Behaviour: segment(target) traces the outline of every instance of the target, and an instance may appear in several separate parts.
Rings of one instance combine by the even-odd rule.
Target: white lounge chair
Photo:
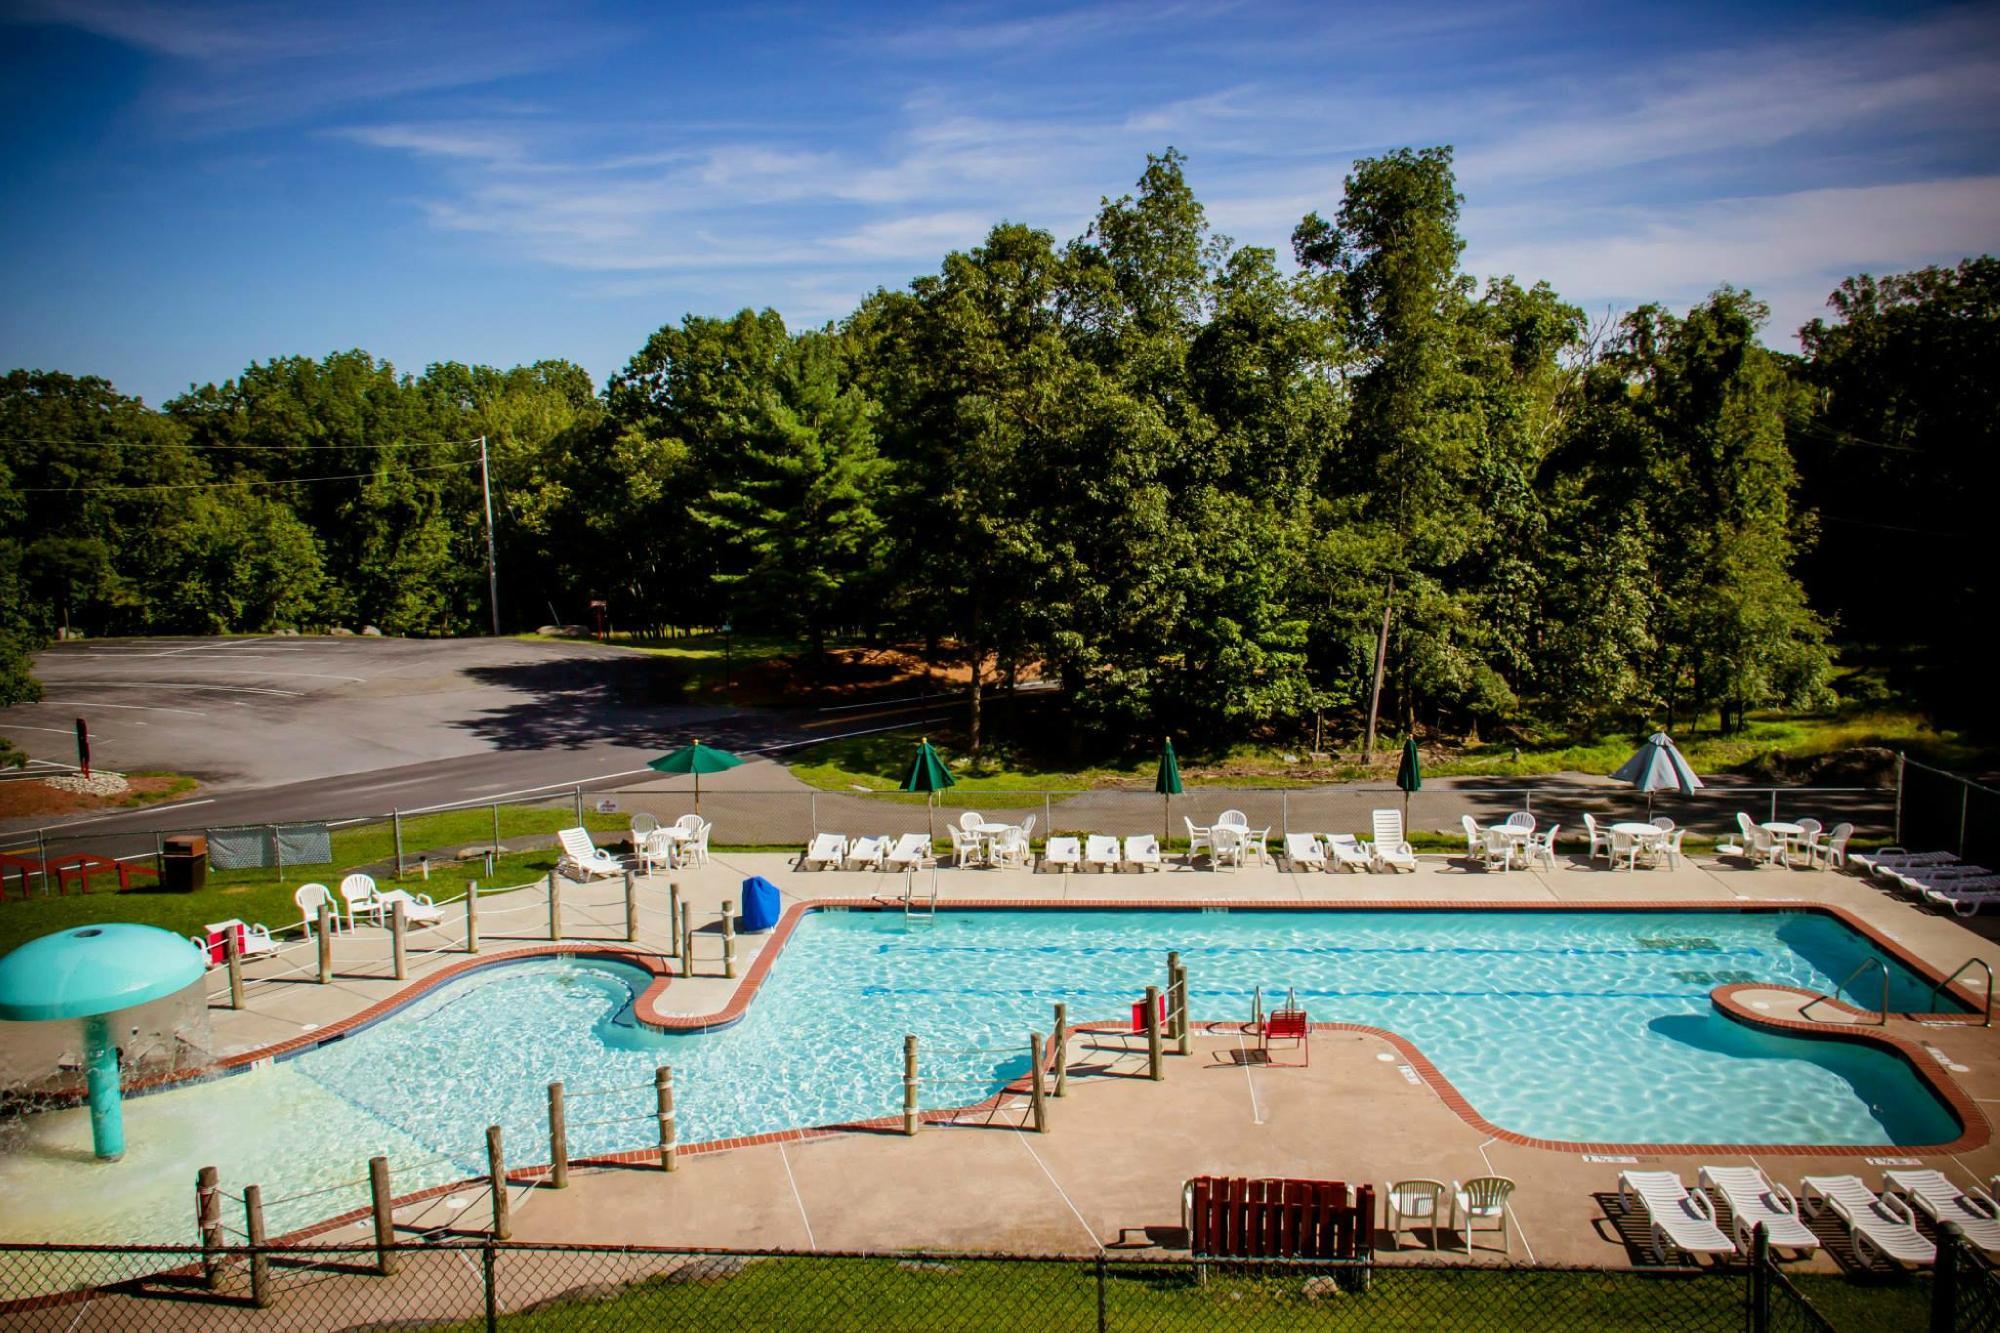
[[[883,868],[883,864],[892,844],[887,836],[864,836],[853,841],[847,850],[846,863],[849,868],[867,868],[879,871]]]
[[[910,833],[900,836],[886,854],[885,861],[888,868],[893,870],[919,865],[932,858],[932,845],[930,835]]]
[[[263,924],[252,924],[233,918],[224,921],[206,924],[207,940],[205,946],[200,939],[195,939],[197,946],[205,949],[213,961],[219,962],[226,958],[226,938],[233,933],[236,941],[239,960],[248,960],[264,954],[274,953],[279,947]]]
[[[1899,846],[1891,845],[1871,852],[1854,854],[1848,859],[1865,871],[1878,877],[1886,877],[1887,871],[1916,866],[1957,864],[1961,858],[1955,853],[1946,851],[1912,852]]]
[[[1758,1166],[1717,1167],[1704,1165],[1698,1172],[1698,1185],[1705,1191],[1720,1194],[1730,1206],[1732,1227],[1737,1242],[1747,1252],[1752,1246],[1755,1227],[1764,1225],[1771,1246],[1809,1252],[1817,1249],[1821,1242],[1800,1217],[1797,1201],[1784,1186],[1770,1179]]]
[[[1116,837],[1105,835],[1087,835],[1084,856],[1085,863],[1104,871],[1115,871],[1120,863],[1122,853],[1119,841]]]
[[[1124,840],[1124,860],[1142,870],[1149,869],[1158,870],[1162,868],[1162,859],[1157,837],[1150,834],[1127,836]]]
[[[1956,916],[1970,917],[1986,907],[2000,904],[2000,876],[1951,882],[1943,887],[1927,890],[1924,895],[1925,899],[1941,910],[1948,907]]]
[[[1688,1192],[1675,1172],[1621,1171],[1619,1178],[1619,1202],[1622,1213],[1632,1214],[1635,1204],[1645,1209],[1649,1220],[1652,1250],[1658,1262],[1669,1263],[1672,1251],[1683,1251],[1691,1255],[1734,1256],[1737,1247],[1717,1225],[1713,1206],[1701,1191]]]
[[[304,938],[311,939],[316,928],[320,908],[323,904],[332,905],[332,930],[338,934],[341,921],[341,909],[332,892],[322,883],[312,882],[300,886],[294,893],[294,901],[300,910],[305,927]]]
[[[1800,1201],[1804,1215],[1809,1219],[1830,1208],[1848,1226],[1858,1260],[1872,1266],[1878,1258],[1918,1267],[1935,1262],[1935,1247],[1920,1235],[1908,1204],[1893,1195],[1876,1196],[1854,1175],[1838,1176],[1807,1176],[1801,1181]]]
[[[1306,869],[1325,871],[1328,865],[1326,853],[1317,836],[1310,833],[1286,834],[1285,843],[1287,861],[1293,870]]]
[[[1373,839],[1369,846],[1371,869],[1396,871],[1416,869],[1417,864],[1414,852],[1405,838],[1400,810],[1392,809],[1375,809],[1372,813]]]
[[[1461,1185],[1454,1180],[1451,1187],[1454,1204],[1454,1222],[1461,1229],[1467,1254],[1472,1253],[1474,1230],[1497,1230],[1501,1236],[1503,1252],[1512,1252],[1508,1225],[1509,1199],[1516,1186],[1510,1178],[1496,1176],[1476,1177]],[[1481,1221],[1489,1224],[1481,1228]]]
[[[1940,1228],[1947,1223],[1956,1223],[1968,1241],[1987,1251],[2000,1251],[2000,1208],[1986,1191],[1976,1186],[1964,1191],[1953,1184],[1939,1170],[1891,1170],[1884,1173],[1884,1193],[1897,1195],[1911,1202]]]
[[[1359,872],[1367,869],[1371,863],[1368,849],[1352,834],[1337,833],[1327,835],[1325,839],[1330,871],[1345,870]]]
[[[1045,869],[1052,868],[1067,872],[1078,870],[1083,862],[1080,838],[1066,835],[1051,837],[1046,840],[1043,860]]]
[[[364,914],[379,924],[380,918],[376,884],[372,877],[364,873],[356,872],[346,876],[341,880],[338,891],[346,912],[348,930],[354,927],[357,914]]]
[[[801,869],[811,868],[816,865],[823,869],[834,869],[840,867],[846,859],[848,848],[848,841],[844,836],[832,833],[822,833],[816,835],[802,856]]]
[[[381,916],[386,923],[392,915],[397,904],[401,903],[405,923],[409,925],[426,926],[435,924],[441,920],[441,911],[427,894],[412,894],[400,889],[392,889],[378,894]]]
[[[558,836],[564,852],[558,863],[557,871],[574,880],[587,880],[601,876],[614,876],[623,874],[624,867],[617,857],[595,846],[585,828],[578,827],[560,830]]]

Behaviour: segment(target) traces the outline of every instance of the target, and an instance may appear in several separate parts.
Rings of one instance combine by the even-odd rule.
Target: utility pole
[[[487,439],[483,434],[478,440],[479,446],[483,497],[487,568],[489,588],[489,605],[492,633],[496,638],[500,633],[497,593],[497,566],[490,478],[488,459]]]

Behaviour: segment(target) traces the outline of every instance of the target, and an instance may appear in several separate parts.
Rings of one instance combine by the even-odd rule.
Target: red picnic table
[[[0,853],[0,899],[4,899],[9,878],[18,874],[23,899],[30,896],[29,881],[30,875],[39,876],[45,891],[52,875],[60,893],[67,894],[73,882],[86,894],[90,891],[91,876],[109,873],[116,874],[120,890],[130,889],[133,872],[157,878],[157,872],[150,866],[87,853],[72,853],[44,858],[12,853]]]

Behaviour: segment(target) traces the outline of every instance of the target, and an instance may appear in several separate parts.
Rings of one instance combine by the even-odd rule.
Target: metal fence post
[[[164,832],[156,831],[154,835],[155,839],[155,876],[156,882],[164,881]],[[24,874],[24,898],[26,897],[25,872]]]
[[[810,793],[810,818],[812,837],[815,841],[819,833],[819,827],[817,817],[817,792]]]
[[[489,1333],[498,1333],[498,1306],[495,1267],[496,1247],[490,1236],[483,1244],[482,1264],[485,1305],[485,1326]]]
[[[1281,803],[1281,836],[1288,838],[1290,834],[1289,823],[1289,792],[1281,789],[1280,793]]]
[[[1105,1255],[1101,1252],[1096,1256],[1095,1271],[1097,1329],[1099,1333],[1107,1333],[1107,1293],[1106,1289],[1107,1263]]]
[[[491,807],[492,836],[491,843],[493,850],[493,855],[498,856],[501,850],[501,835],[499,805],[496,801]]]
[[[583,798],[580,784],[574,788],[574,804],[576,823],[577,827],[583,827],[585,823],[584,814]]]
[[[1770,794],[1770,820],[1775,823],[1778,819],[1778,789],[1772,788]]]
[[[1044,795],[1044,839],[1053,834],[1052,803],[1050,795],[1045,790]]]
[[[318,908],[317,944],[318,983],[330,984],[332,980],[332,950],[334,927],[334,915],[331,902],[323,898]]]
[[[1962,1235],[1958,1223],[1945,1223],[1938,1230],[1938,1241],[1933,1280],[1933,1288],[1929,1327],[1932,1333],[1955,1333],[1959,1272],[1959,1251]]]
[[[1967,840],[1967,820],[1969,804],[1970,785],[1961,783],[1961,817],[1959,835],[1958,855],[1963,858],[1965,853]]]
[[[404,872],[404,856],[401,817],[399,808],[392,809],[392,821],[394,845],[395,875],[400,881]]]
[[[1751,1333],[1767,1333],[1770,1319],[1770,1277],[1771,1265],[1766,1224],[1759,1222],[1753,1231],[1748,1286],[1748,1327]]]
[[[284,870],[281,841],[279,827],[274,824],[269,826],[275,871],[277,877],[282,882]]]

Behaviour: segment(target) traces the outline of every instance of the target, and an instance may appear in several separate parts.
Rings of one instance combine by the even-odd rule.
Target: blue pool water
[[[452,983],[374,1026],[258,1073],[131,1101],[130,1114],[161,1114],[178,1099],[217,1131],[229,1178],[262,1181],[268,1199],[348,1175],[375,1150],[427,1164],[398,1177],[398,1190],[482,1169],[484,1126],[500,1123],[519,1162],[546,1157],[546,1084],[561,1079],[568,1088],[573,1156],[653,1144],[651,1073],[661,1062],[674,1066],[683,1141],[691,1142],[892,1114],[900,1109],[902,1035],[920,1036],[928,1107],[975,1102],[1026,1069],[1025,1034],[1049,1028],[1052,1002],[1065,1001],[1073,1021],[1120,1017],[1177,949],[1188,966],[1196,1019],[1243,1020],[1258,985],[1269,1000],[1294,990],[1316,1020],[1376,1024],[1410,1038],[1488,1121],[1525,1135],[1559,1140],[1920,1145],[1955,1139],[1958,1123],[1900,1058],[1862,1045],[1764,1034],[1714,1014],[1708,992],[1727,981],[1759,981],[1828,990],[1875,949],[1836,920],[1815,913],[1175,912],[942,912],[934,922],[907,924],[899,913],[817,912],[802,919],[742,1021],[710,1034],[663,1034],[635,1024],[630,1005],[649,980],[638,969],[607,961],[552,959],[497,966]],[[233,1104],[245,1115],[312,1105],[311,1123],[286,1130],[287,1151],[247,1163],[228,1137]],[[132,1217],[118,1239],[184,1239],[182,1162],[155,1238],[131,1234],[153,1223]],[[1897,1008],[1929,1008],[1929,986],[1887,958]],[[323,1197],[273,1221],[274,1231],[335,1210]]]

